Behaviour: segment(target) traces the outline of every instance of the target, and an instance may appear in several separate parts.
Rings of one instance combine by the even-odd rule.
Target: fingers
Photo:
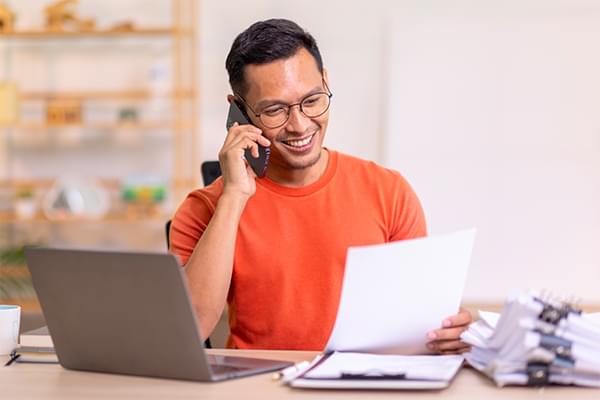
[[[458,314],[451,316],[447,318],[442,321],[442,326],[446,328],[456,326],[462,326],[470,324],[472,321],[472,317],[469,311],[461,307]]]
[[[432,331],[427,334],[427,338],[431,341],[427,345],[428,349],[443,354],[460,354],[470,350],[470,346],[460,340],[460,336],[468,327],[468,326],[472,321],[472,316],[466,309],[461,308],[458,314],[449,317],[442,321],[442,328]]]
[[[246,136],[251,138],[255,141],[257,141],[259,136],[262,134],[262,130],[257,127],[253,125],[245,124],[247,125],[239,125],[237,122],[232,125],[227,134],[225,140],[223,147],[229,147],[229,145],[241,136]]]
[[[242,150],[246,149],[250,149],[252,156],[256,158],[260,155],[259,154],[257,143],[265,147],[270,146],[271,142],[266,137],[262,136],[262,131],[258,128],[252,125],[240,125],[236,122],[229,130],[224,142],[221,153],[224,155],[228,154],[232,151],[237,154],[242,153]]]
[[[258,138],[257,142],[263,146],[265,147],[269,147],[271,144],[270,140],[266,138],[266,137],[261,134]]]
[[[439,341],[431,342],[427,344],[427,348],[432,351],[443,354],[459,354],[470,351],[471,346],[466,344],[459,340],[450,340],[446,341]]]
[[[428,333],[427,337],[431,340],[453,340],[458,339],[463,332],[468,328],[464,326],[453,328],[445,328],[432,331]]]

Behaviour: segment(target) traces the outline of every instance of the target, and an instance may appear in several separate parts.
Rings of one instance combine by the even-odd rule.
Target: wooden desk
[[[570,398],[585,399],[600,399],[600,389],[574,388],[568,387],[526,388],[498,388],[485,378],[470,368],[463,368],[450,387],[441,391],[422,392],[414,391],[324,391],[292,389],[272,380],[271,375],[267,374],[216,383],[203,383],[73,371],[66,370],[58,365],[26,364],[16,364],[9,367],[0,367],[0,390],[3,399],[80,399],[84,398],[129,399],[134,398],[159,399],[278,399],[290,397],[306,399],[362,399],[407,397],[425,399],[507,399],[513,400],[537,398],[562,400]],[[312,352],[277,351],[241,351],[219,349],[209,351],[214,354],[242,355],[296,361],[311,359],[316,353]]]

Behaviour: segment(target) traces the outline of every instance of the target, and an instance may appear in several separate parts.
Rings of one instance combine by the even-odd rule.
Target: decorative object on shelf
[[[49,220],[85,219],[96,220],[103,218],[109,210],[110,204],[109,196],[106,190],[92,179],[88,178],[65,177],[58,180],[46,195],[43,201],[43,209],[44,213]]]
[[[123,107],[118,110],[118,120],[119,124],[129,123],[133,123],[138,122],[139,118],[138,112],[137,108],[130,106],[125,106],[127,107]]]
[[[22,187],[15,193],[14,206],[15,214],[18,219],[25,220],[29,220],[34,218],[38,210],[38,206],[36,201],[34,189],[30,187]]]
[[[18,88],[16,82],[10,81],[0,81],[0,125],[8,125],[16,123],[18,120],[19,115]]]
[[[69,31],[73,32],[82,31],[93,31],[95,28],[95,19],[83,19],[77,16],[76,8],[79,0],[58,0],[45,7],[46,21],[46,26],[49,31],[60,32]]]
[[[110,28],[110,31],[117,32],[132,32],[136,30],[134,23],[131,21],[125,21],[117,23]]]
[[[122,200],[127,204],[127,213],[131,218],[148,216],[149,217],[160,215],[159,205],[165,201],[167,192],[167,186],[165,182],[158,177],[150,176],[143,176],[135,175],[126,178],[122,186],[121,193]]]
[[[82,106],[80,101],[74,100],[52,99],[47,102],[46,114],[47,124],[50,125],[59,125],[80,124],[82,120]]]
[[[14,30],[15,16],[13,12],[3,3],[0,3],[0,33],[12,32]]]
[[[87,18],[89,19],[83,19],[79,21],[78,27],[79,31],[86,32],[91,32],[95,30],[96,26],[95,20],[91,18]]]

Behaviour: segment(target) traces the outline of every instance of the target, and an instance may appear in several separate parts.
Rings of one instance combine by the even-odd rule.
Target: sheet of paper
[[[450,234],[369,246],[349,248],[341,297],[336,321],[325,350],[399,354],[426,354],[426,333],[440,327],[443,319],[458,312],[470,260],[476,230],[471,229]]]
[[[405,379],[424,380],[450,381],[462,364],[464,359],[461,355],[438,356],[412,356],[390,355],[378,355],[362,353],[349,353],[335,352],[317,366],[304,375],[304,379],[339,379],[343,374],[364,375],[368,376],[381,375],[394,375],[405,374]]]
[[[487,325],[493,329],[495,328],[497,324],[500,317],[500,313],[499,313],[480,310],[478,312],[480,317]]]

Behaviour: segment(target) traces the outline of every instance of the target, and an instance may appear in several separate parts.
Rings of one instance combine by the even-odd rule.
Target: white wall
[[[587,302],[600,301],[600,110],[600,3],[596,1],[443,1],[406,1],[397,6],[390,22],[394,28],[389,54],[390,66],[385,138],[385,163],[405,173],[413,183],[424,203],[432,233],[446,232],[462,227],[477,226],[479,233],[465,296],[470,299],[501,299],[512,289],[534,287],[551,289],[559,293],[577,295]]]

